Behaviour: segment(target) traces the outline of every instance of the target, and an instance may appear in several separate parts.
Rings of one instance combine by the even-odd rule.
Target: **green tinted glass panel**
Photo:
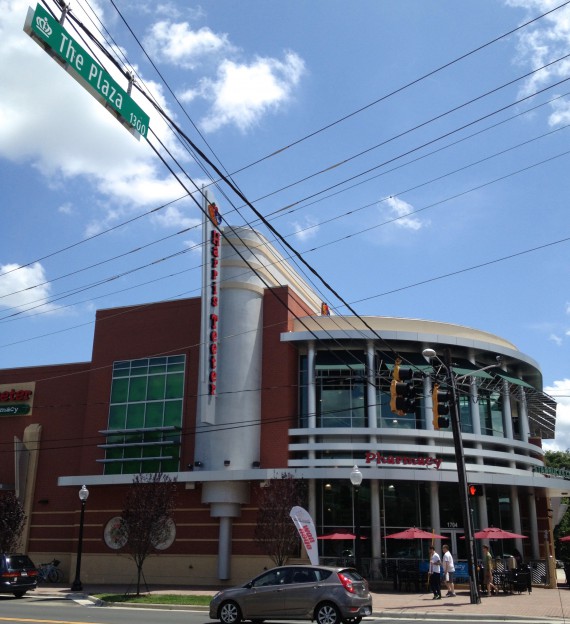
[[[133,428],[142,428],[144,425],[144,419],[145,405],[141,403],[142,404],[131,404],[128,406],[127,417],[127,421],[126,428],[132,429]]]
[[[169,401],[165,403],[164,426],[181,426],[182,406],[182,401]]]
[[[114,448],[112,449],[107,449],[106,454],[106,459],[118,459],[122,458],[123,454],[123,449],[121,448]]]
[[[184,374],[168,374],[166,384],[166,398],[181,398],[183,395],[183,390]]]
[[[105,465],[105,474],[108,475],[112,475],[121,474],[122,472],[122,463],[118,462],[116,463],[110,463]]]
[[[131,375],[140,375],[147,374],[149,362],[148,359],[143,359],[139,360],[133,360],[131,363]]]
[[[166,376],[164,375],[152,375],[148,377],[148,382],[146,400],[160,400],[164,399],[165,392]]]
[[[153,374],[166,373],[167,368],[166,364],[162,364],[160,365],[153,365],[149,366],[149,374],[151,375]]]
[[[162,432],[158,431],[154,431],[156,432],[146,432],[144,435],[144,441],[147,442],[153,442],[158,441],[162,439]]]
[[[177,459],[174,459],[170,460],[166,460],[162,461],[162,472],[176,472],[178,469],[178,461]]]
[[[117,403],[126,402],[128,398],[128,393],[129,383],[127,378],[121,378],[113,380],[111,394],[111,403]]]
[[[157,427],[161,427],[163,422],[163,418],[164,402],[160,401],[160,402],[147,403],[146,407],[145,428]]]
[[[111,405],[109,413],[109,420],[108,429],[121,429],[125,428],[126,424],[126,417],[127,405]]]
[[[146,391],[147,377],[131,377],[129,385],[129,394],[128,401],[131,402],[141,401],[145,400],[146,396]]]
[[[160,461],[158,460],[155,460],[151,461],[147,461],[143,462],[143,469],[145,472],[152,473],[156,473],[161,472]]]
[[[182,363],[169,363],[168,368],[168,372],[175,372],[184,371],[184,362],[180,362]]]
[[[122,473],[125,474],[133,474],[140,473],[141,471],[141,462],[139,461],[128,461],[130,462],[125,462],[123,465]]]
[[[124,458],[140,458],[141,456],[141,447],[128,447],[124,448]]]

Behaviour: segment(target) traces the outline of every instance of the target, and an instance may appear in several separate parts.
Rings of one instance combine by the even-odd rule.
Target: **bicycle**
[[[58,568],[60,561],[54,558],[51,562],[47,563],[43,563],[38,566],[38,582],[49,582],[56,583],[63,582],[64,578],[63,572]]]

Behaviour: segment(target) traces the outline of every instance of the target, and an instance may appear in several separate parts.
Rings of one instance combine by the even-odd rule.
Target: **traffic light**
[[[481,485],[472,484],[468,485],[468,492],[470,496],[482,496],[483,494],[483,489],[482,485]]]
[[[405,381],[412,378],[413,373],[411,369],[400,369],[401,359],[397,358],[395,361],[392,373],[393,378],[390,387],[390,406],[392,413],[402,416],[415,411],[416,405],[416,398],[414,392],[413,385]]]
[[[446,418],[450,411],[449,404],[451,397],[449,390],[441,390],[438,383],[435,383],[433,387],[432,394],[433,424],[434,429],[436,430],[449,428],[450,422],[449,418]]]
[[[402,416],[415,411],[416,405],[416,398],[414,395],[414,390],[411,384],[404,382],[400,382],[394,379],[391,383],[390,390],[390,407],[392,412],[400,416]]]

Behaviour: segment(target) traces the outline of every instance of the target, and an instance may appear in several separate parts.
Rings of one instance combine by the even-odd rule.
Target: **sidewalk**
[[[373,615],[380,617],[411,617],[433,619],[441,619],[446,617],[471,621],[492,616],[505,620],[522,618],[531,620],[536,619],[546,622],[561,622],[570,624],[570,591],[564,582],[559,584],[557,589],[547,589],[540,587],[533,587],[532,593],[510,594],[501,593],[495,596],[482,596],[480,604],[471,604],[468,590],[459,590],[456,597],[433,600],[431,593],[395,592],[373,592]],[[84,582],[84,591],[79,594],[70,591],[69,586],[53,585],[43,585],[34,592],[30,592],[27,596],[39,598],[45,596],[78,599],[93,595],[107,593],[122,593],[126,588],[117,586],[90,585]],[[214,595],[216,589],[150,586],[151,593]],[[198,607],[182,607],[193,609],[206,609]]]

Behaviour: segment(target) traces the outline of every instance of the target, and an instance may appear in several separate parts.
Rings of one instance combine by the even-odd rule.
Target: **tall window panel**
[[[105,474],[128,474],[144,472],[170,472],[179,470],[180,438],[183,416],[185,368],[185,355],[177,355],[114,362],[109,412],[108,429],[100,433],[106,436],[106,443],[99,446],[105,449]]]

